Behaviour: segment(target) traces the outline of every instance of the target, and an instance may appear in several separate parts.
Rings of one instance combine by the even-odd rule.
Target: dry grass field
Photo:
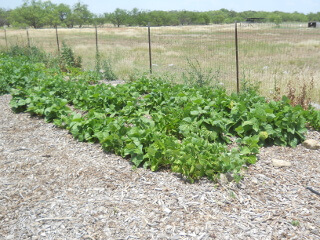
[[[240,79],[243,87],[244,80],[259,85],[261,91],[264,95],[269,96],[288,93],[290,89],[297,95],[301,94],[304,85],[313,101],[320,103],[320,29],[307,28],[307,23],[275,26],[268,24],[238,24],[239,63]],[[231,92],[236,90],[235,35],[234,23],[229,25],[187,26],[167,27],[151,27],[152,55],[152,66],[154,75],[170,78],[174,81],[182,81],[182,75],[194,70],[190,70],[190,63],[197,67],[198,74],[211,79],[212,84],[224,84]],[[141,74],[149,72],[148,38],[148,29],[144,27],[104,27],[98,29],[98,45],[100,54],[111,63],[116,75],[121,79],[128,79]],[[95,64],[96,47],[95,28],[76,29],[58,29],[59,43],[64,42],[73,49],[75,53],[83,58],[83,67],[87,69],[93,69]],[[55,29],[29,29],[30,44],[44,49],[57,55],[57,47]],[[27,37],[26,30],[7,29],[6,33],[9,47],[15,45],[27,45]],[[6,48],[4,31],[0,31],[0,48]]]

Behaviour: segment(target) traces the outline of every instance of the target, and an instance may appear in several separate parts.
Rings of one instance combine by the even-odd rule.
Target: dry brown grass
[[[302,87],[301,83],[307,84],[313,79],[313,87],[308,94],[315,101],[320,102],[320,71],[319,67],[320,51],[320,29],[308,29],[304,23],[276,28],[272,25],[262,24],[255,25],[239,24],[238,28],[239,42],[240,79],[252,82],[261,82],[261,92],[269,97],[271,92],[275,92],[274,85],[280,86],[280,94],[287,94],[289,81],[296,89],[297,95]],[[166,27],[151,27],[153,71],[156,75],[168,75],[178,81],[182,73],[188,68],[187,60],[197,60],[204,70],[212,70],[223,84],[233,92],[235,88],[235,55],[234,24],[228,25],[190,26]],[[115,72],[121,79],[127,79],[134,74],[141,74],[149,71],[147,27],[135,27],[121,28],[107,27],[98,29],[100,54],[111,62]],[[75,29],[58,29],[60,42],[64,42],[73,48],[76,54],[82,56],[85,69],[93,69],[95,62],[95,28]],[[30,43],[53,53],[57,53],[55,29],[43,29],[39,30],[29,29]],[[26,30],[19,30],[7,29],[7,35],[9,46],[27,44],[26,35]],[[0,46],[5,47],[3,30],[0,34]]]

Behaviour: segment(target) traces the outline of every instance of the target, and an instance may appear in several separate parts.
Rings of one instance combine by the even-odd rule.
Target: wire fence
[[[182,81],[193,77],[200,81],[204,81],[208,80],[213,84],[223,84],[232,91],[235,91],[236,76],[235,45],[235,38],[234,25],[219,26],[219,28],[213,25],[212,26],[158,27],[152,28],[152,39],[153,73],[165,73],[180,77]]]
[[[240,80],[240,88],[246,87],[248,83],[258,86],[262,94],[268,96],[277,94],[281,95],[293,90],[299,95],[303,89],[308,89],[308,95],[314,101],[320,103],[320,28],[309,28],[307,23],[277,25],[258,23],[253,24],[243,23],[235,24],[190,26],[140,27],[115,27],[59,29],[5,29],[0,32],[0,47],[4,49],[17,45],[30,46],[36,46],[55,55],[64,43],[73,49],[76,55],[82,56],[84,69],[93,69],[97,52],[110,62],[118,78],[124,79],[150,72],[156,76],[166,77],[176,82],[192,81],[192,78],[206,83],[223,85],[231,92],[237,91],[237,80]]]
[[[275,94],[279,93],[286,94],[290,91],[294,91],[298,96],[304,88],[308,90],[308,95],[315,101],[320,102],[320,29],[312,28],[308,28],[306,24],[283,24],[279,26],[267,24],[260,25],[246,25],[241,27],[239,39],[241,64],[241,79],[256,83],[260,83],[260,88],[265,95]]]

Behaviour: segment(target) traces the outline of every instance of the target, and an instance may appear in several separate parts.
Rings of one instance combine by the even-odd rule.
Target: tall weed
[[[79,56],[77,56],[75,55],[73,50],[64,42],[62,44],[61,54],[60,52],[60,67],[62,71],[68,72],[74,68],[81,68],[82,66],[82,58]]]
[[[193,60],[187,59],[188,69],[182,75],[183,81],[184,79],[185,84],[190,85],[194,85],[200,87],[210,86],[214,85],[217,81],[218,78],[219,80],[220,71],[218,70],[214,73],[212,69],[203,69],[200,64],[200,63],[197,59]]]
[[[117,78],[117,77],[112,68],[110,61],[106,60],[102,60],[100,54],[96,54],[96,61],[95,70],[98,75],[101,78],[99,79],[112,80],[116,80]]]

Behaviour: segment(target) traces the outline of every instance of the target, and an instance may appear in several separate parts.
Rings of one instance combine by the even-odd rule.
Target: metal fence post
[[[96,46],[96,51],[97,57],[99,55],[98,44],[98,36],[97,25],[95,25],[95,32]]]
[[[57,45],[58,53],[60,53],[60,49],[59,40],[57,26],[55,27],[56,31],[56,39]]]
[[[148,23],[148,35],[149,51],[149,62],[150,74],[152,74],[152,56],[151,52],[152,54],[151,49],[151,38],[150,27],[150,23]]]
[[[27,38],[28,44],[29,49],[30,47],[30,41],[28,29],[26,28]]]
[[[238,94],[240,90],[239,75],[239,59],[238,52],[239,54],[238,43],[238,37],[237,22],[235,22],[235,42],[236,58],[236,74],[237,88],[237,92]]]
[[[6,29],[4,26],[5,40],[6,46],[7,52],[8,50],[8,45],[7,38]]]

